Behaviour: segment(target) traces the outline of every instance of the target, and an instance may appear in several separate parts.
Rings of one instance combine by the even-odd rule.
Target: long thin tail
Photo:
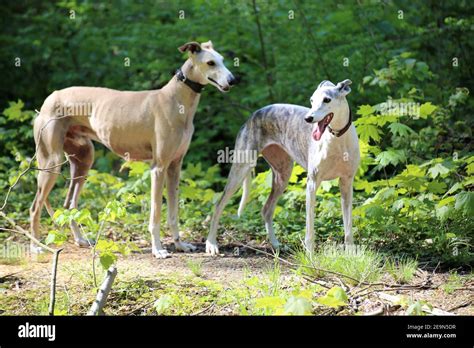
[[[252,179],[252,173],[253,172],[249,171],[244,180],[243,185],[243,192],[239,206],[238,211],[238,216],[241,217],[246,204],[248,201],[250,194],[251,185]]]

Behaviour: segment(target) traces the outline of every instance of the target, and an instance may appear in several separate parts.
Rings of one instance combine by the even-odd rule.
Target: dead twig
[[[55,251],[54,256],[52,270],[51,286],[50,291],[49,315],[53,316],[54,314],[55,301],[56,287],[57,266],[58,263],[59,253],[64,249],[59,249]]]
[[[473,302],[473,300],[469,300],[467,301],[466,301],[460,304],[450,308],[449,310],[448,308],[448,312],[451,312],[458,309],[466,307],[472,304]]]
[[[452,313],[442,310],[438,308],[431,308],[427,305],[423,305],[421,308],[422,311],[432,315],[439,316],[452,316],[456,314]],[[397,304],[400,300],[400,297],[391,295],[381,292],[377,294],[380,299],[382,299],[388,301],[393,304]]]
[[[212,303],[211,305],[197,312],[191,314],[191,316],[197,316],[206,312],[211,309],[215,306],[215,303]]]
[[[22,234],[26,236],[33,242],[44,249],[54,254],[57,250],[57,249],[50,248],[50,247],[42,243],[27,231],[20,226],[16,224],[14,220],[8,217],[4,212],[0,211],[0,216],[4,217],[7,222],[13,227],[13,230],[7,229],[5,230],[7,230],[15,232]]]

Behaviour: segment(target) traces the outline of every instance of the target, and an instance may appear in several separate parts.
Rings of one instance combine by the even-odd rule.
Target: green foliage
[[[326,295],[323,296],[317,299],[318,303],[328,307],[337,308],[342,306],[346,306],[348,303],[348,297],[345,291],[340,287],[336,286],[334,287],[333,287],[327,291]]]
[[[194,260],[190,259],[186,261],[186,263],[188,267],[192,272],[195,276],[200,277],[202,276],[202,260]]]
[[[120,2],[120,6],[104,3],[66,1],[33,4],[19,3],[3,4],[0,11],[7,24],[1,34],[0,68],[3,82],[0,88],[0,189],[2,202],[8,188],[28,165],[34,152],[32,125],[35,111],[52,91],[74,85],[89,85],[131,90],[155,89],[163,86],[185,59],[175,49],[186,41],[212,39],[217,50],[224,55],[229,69],[243,81],[224,96],[211,87],[206,88],[195,118],[195,133],[183,167],[180,188],[180,222],[184,233],[198,240],[207,234],[209,217],[225,183],[225,177],[230,167],[216,165],[216,151],[233,144],[239,128],[254,110],[273,102],[285,102],[309,106],[308,98],[320,80],[329,79],[336,82],[349,77],[354,82],[353,91],[348,98],[354,112],[361,151],[361,165],[354,183],[354,230],[357,243],[373,247],[377,250],[433,263],[440,261],[452,266],[465,266],[473,263],[474,198],[473,191],[474,159],[472,145],[474,103],[470,95],[474,87],[468,53],[473,51],[471,2],[446,1],[441,4],[402,1],[405,16],[414,20],[399,20],[396,15],[401,3],[370,2],[335,4],[331,1],[295,2],[295,20],[288,20],[288,4],[284,1],[273,2],[257,1],[257,10],[248,2],[207,2],[195,1],[147,2]],[[120,163],[117,157],[100,144],[96,149],[96,160],[82,192],[79,209],[57,211],[53,220],[59,227],[50,228],[46,243],[62,244],[69,235],[68,226],[72,220],[78,221],[91,239],[102,228],[104,240],[111,239],[120,245],[148,238],[147,219],[149,212],[150,171],[148,164],[137,162]],[[234,197],[224,214],[220,225],[236,237],[255,239],[259,242],[266,238],[260,211],[271,189],[271,173],[258,164],[250,199],[242,220],[235,217],[239,196]],[[305,226],[305,196],[306,180],[303,168],[295,166],[288,188],[278,203],[275,213],[275,231],[283,245],[300,246]],[[343,241],[343,230],[337,181],[323,182],[318,191],[316,231],[319,243]],[[10,197],[6,212],[20,223],[27,225],[27,211],[36,189],[33,171],[21,177]],[[50,199],[52,207],[61,207],[69,180],[61,175]],[[364,267],[375,260],[364,251],[352,270],[347,269],[346,261],[340,261],[341,269],[364,278]],[[114,261],[115,247],[100,244],[105,266]],[[222,25],[222,18],[240,25],[232,30]],[[176,14],[185,8],[186,20],[180,20]],[[14,67],[14,56],[22,59],[21,67]],[[75,20],[67,15],[72,7],[75,11]],[[124,58],[130,58],[131,66],[124,66]],[[348,58],[350,65],[341,67],[344,58]],[[456,57],[460,63],[455,67],[451,58]],[[257,16],[262,29],[260,41]],[[163,223],[165,227],[166,208],[164,204]],[[345,260],[346,256],[338,255],[336,260]],[[42,217],[48,225],[52,220]]]
[[[336,245],[333,243],[326,243],[318,248],[316,252],[309,256],[304,250],[296,251],[294,255],[296,262],[300,265],[299,272],[308,275],[315,277],[323,277],[327,275],[325,271],[334,272],[337,274],[345,275],[353,279],[346,279],[351,283],[357,282],[372,281],[378,280],[382,273],[382,258],[380,254],[365,247],[357,247],[345,249],[341,246]]]

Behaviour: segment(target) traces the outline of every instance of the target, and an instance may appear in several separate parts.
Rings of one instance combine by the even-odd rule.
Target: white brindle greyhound
[[[311,109],[295,105],[285,104],[270,105],[255,112],[243,126],[236,139],[235,153],[253,151],[260,152],[271,167],[273,176],[271,193],[262,211],[270,243],[276,250],[280,246],[273,229],[273,216],[277,201],[285,189],[291,176],[294,160],[308,172],[306,203],[306,229],[305,246],[310,253],[314,248],[314,218],[315,194],[322,181],[339,178],[345,237],[345,245],[354,244],[352,230],[352,202],[353,180],[360,162],[359,144],[356,130],[352,122],[352,115],[346,97],[350,90],[351,80],[345,80],[335,85],[328,81],[321,82],[311,98]],[[249,196],[251,173],[254,163],[234,163],[231,168],[226,186],[212,217],[210,231],[206,243],[206,252],[212,255],[219,253],[216,239],[219,219],[227,203],[243,182],[243,193],[238,211],[239,217]]]
[[[210,84],[226,93],[235,82],[234,76],[224,65],[222,56],[213,49],[212,41],[204,43],[189,42],[178,48],[182,52],[189,52],[189,57],[173,78],[162,89],[146,91],[119,91],[105,88],[87,87],[72,87],[53,92],[45,101],[34,123],[34,131],[39,169],[38,178],[38,187],[34,201],[30,210],[31,228],[32,235],[39,240],[40,233],[40,220],[43,204],[52,213],[47,198],[59,174],[64,152],[69,155],[69,159],[72,178],[65,203],[67,209],[77,208],[79,195],[87,174],[93,163],[94,157],[94,148],[91,140],[98,141],[120,156],[129,160],[151,161],[151,208],[149,230],[151,234],[153,255],[158,258],[165,258],[171,255],[162,246],[160,239],[160,221],[162,201],[162,195],[165,179],[168,193],[168,223],[177,250],[187,252],[196,249],[193,245],[180,241],[178,225],[178,188],[180,172],[183,158],[187,151],[194,131],[193,120],[200,97],[200,92],[205,85]],[[76,222],[72,222],[71,227],[76,244],[80,246],[90,246],[90,242],[83,237]],[[70,113],[77,105],[90,105],[79,112]],[[33,243],[31,247],[33,252],[42,252]]]

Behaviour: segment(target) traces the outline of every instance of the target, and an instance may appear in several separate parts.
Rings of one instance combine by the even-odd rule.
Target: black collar
[[[328,125],[329,132],[337,137],[339,137],[343,135],[349,128],[351,126],[352,120],[352,112],[350,108],[349,109],[349,119],[347,124],[340,130],[336,131],[334,130]]]
[[[202,89],[206,86],[196,82],[195,82],[187,78],[186,77],[180,68],[176,71],[176,76],[178,80],[183,82],[195,92],[197,93],[201,93]]]

